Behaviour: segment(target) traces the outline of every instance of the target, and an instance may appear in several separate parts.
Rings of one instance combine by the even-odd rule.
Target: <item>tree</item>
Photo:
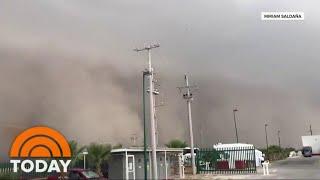
[[[227,157],[227,154],[224,153],[220,151],[215,150],[217,149],[213,149],[209,151],[205,151],[199,155],[199,160],[203,162],[210,162],[211,166],[214,167],[215,167],[216,164],[218,159],[222,159],[221,158],[220,154],[224,155],[221,157]]]
[[[78,160],[80,154],[82,153],[85,148],[85,146],[81,146],[81,148],[76,141],[72,140],[68,142],[70,143],[69,144],[71,151],[71,162],[70,166],[72,167],[76,165],[79,160],[79,158]]]
[[[101,165],[103,161],[108,159],[110,155],[112,147],[108,144],[102,144],[92,143],[87,147],[88,155],[88,161],[91,166],[91,167],[95,169],[97,173],[101,175]]]
[[[170,141],[165,145],[169,148],[184,148],[188,146],[186,142],[185,141],[177,140],[179,139],[174,139]]]
[[[120,143],[119,143],[115,145],[111,148],[114,149],[119,149],[123,147],[124,146]]]
[[[267,152],[267,149],[261,149],[261,151],[265,154],[269,153],[268,154],[268,157],[270,161],[272,161],[284,159],[288,157],[291,151],[295,151],[295,149],[290,147],[286,148],[282,148],[277,145],[273,145],[269,146],[269,147]]]

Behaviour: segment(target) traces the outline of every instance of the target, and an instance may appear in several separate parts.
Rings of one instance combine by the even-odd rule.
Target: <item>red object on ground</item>
[[[229,165],[228,161],[218,161],[217,164],[217,169],[222,170],[229,169]]]
[[[246,162],[243,160],[236,160],[235,163],[235,168],[238,169],[245,169],[246,167]]]
[[[49,176],[48,175],[47,180],[52,180],[69,179],[79,179],[84,180],[93,179],[102,180],[106,180],[106,178],[100,176],[94,172],[86,169],[76,168],[72,168],[74,169],[68,169],[68,172],[64,175],[61,173],[57,173],[54,175]]]

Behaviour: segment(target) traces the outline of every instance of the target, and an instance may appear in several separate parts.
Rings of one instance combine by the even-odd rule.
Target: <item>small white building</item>
[[[113,149],[111,152],[111,159],[109,165],[109,179],[144,179],[144,151],[143,147],[133,147],[135,148]],[[158,148],[157,153],[158,175],[159,179],[168,179],[179,175],[179,155],[183,154],[183,148]],[[148,160],[151,159],[151,150],[147,148],[147,174],[149,178],[152,178],[151,169],[152,162]]]
[[[256,166],[261,166],[261,165],[264,160],[264,155],[260,150],[256,149],[255,148],[253,144],[238,143],[226,144],[219,143],[213,146],[213,148],[217,150],[228,149],[233,151],[226,151],[231,158],[226,159],[229,163],[229,168],[231,169],[235,168],[235,161],[240,160],[249,160],[246,158],[251,157],[255,157],[255,160]],[[245,149],[254,149],[254,151],[244,151],[242,150],[247,150]],[[222,159],[225,157],[221,157]]]

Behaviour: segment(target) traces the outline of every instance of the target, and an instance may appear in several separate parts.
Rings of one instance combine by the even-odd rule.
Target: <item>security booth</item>
[[[143,148],[135,147],[136,148],[114,149],[111,152],[111,156],[109,164],[109,179],[144,179],[144,152]],[[158,179],[169,179],[174,177],[178,177],[182,171],[179,171],[179,158],[183,153],[183,149],[177,148],[157,148],[157,157]],[[152,164],[150,160],[151,158],[151,150],[147,148],[147,174],[148,178],[152,179],[151,168]]]

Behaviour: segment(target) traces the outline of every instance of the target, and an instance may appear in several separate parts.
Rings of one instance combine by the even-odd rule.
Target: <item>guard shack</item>
[[[143,148],[129,148],[125,149],[113,149],[111,152],[111,159],[109,165],[109,179],[126,179],[124,180],[133,179],[144,179],[144,152]],[[158,173],[159,179],[168,179],[179,176],[179,158],[183,153],[183,149],[177,148],[157,148],[157,159]],[[152,163],[150,162],[151,156],[151,150],[147,148],[147,172],[148,178],[152,179],[151,168]]]

